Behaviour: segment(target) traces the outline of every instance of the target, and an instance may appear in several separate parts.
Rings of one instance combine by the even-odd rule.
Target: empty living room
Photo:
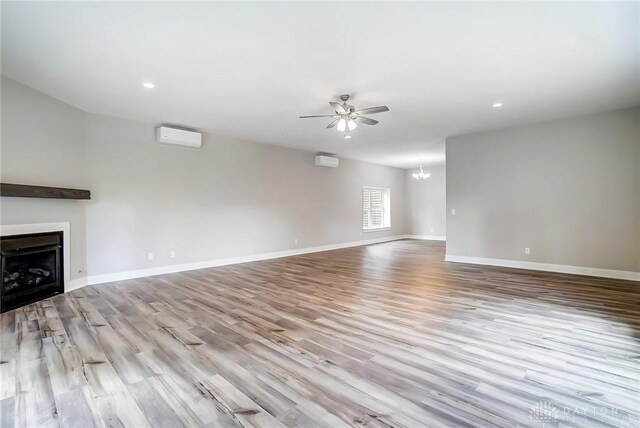
[[[21,427],[201,427],[402,428],[497,427],[640,428],[640,1],[621,2],[113,1],[0,1],[1,72],[0,93],[0,428]]]

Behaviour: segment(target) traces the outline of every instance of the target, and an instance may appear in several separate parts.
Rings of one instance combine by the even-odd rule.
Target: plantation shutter
[[[384,197],[385,189],[379,188],[363,188],[362,198],[363,206],[363,230],[381,228],[385,226]]]
[[[374,228],[383,227],[383,193],[382,189],[370,189],[370,227]]]
[[[362,195],[363,201],[363,229],[367,229],[370,228],[369,216],[370,206],[370,189],[364,187]]]

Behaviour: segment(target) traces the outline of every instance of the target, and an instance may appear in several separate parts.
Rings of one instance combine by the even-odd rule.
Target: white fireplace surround
[[[56,222],[54,223],[21,224],[9,225],[0,225],[0,236],[5,236],[26,234],[52,232],[63,232],[63,269],[64,291],[67,292],[85,285],[80,283],[74,285],[70,278],[70,222]]]

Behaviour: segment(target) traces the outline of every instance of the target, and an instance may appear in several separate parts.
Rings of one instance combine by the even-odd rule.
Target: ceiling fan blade
[[[343,105],[340,104],[336,102],[329,102],[330,105],[334,108],[337,113],[342,114],[346,114],[347,112],[343,106]]]
[[[358,116],[353,119],[364,124],[371,125],[375,125],[379,123],[377,120],[374,120],[366,117]]]
[[[354,113],[361,114],[372,114],[385,112],[390,110],[387,106],[378,106],[376,107],[367,108],[360,110],[359,110]]]
[[[340,119],[340,118],[333,120],[332,122],[328,124],[326,128],[331,128],[335,127]]]
[[[299,118],[313,118],[330,117],[339,117],[339,115],[307,115],[305,116],[299,116]]]

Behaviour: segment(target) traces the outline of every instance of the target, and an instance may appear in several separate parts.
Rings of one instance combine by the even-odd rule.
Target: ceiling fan
[[[335,119],[327,125],[327,129],[336,127],[337,131],[345,133],[344,137],[350,140],[351,136],[349,132],[357,127],[357,122],[368,125],[377,125],[379,121],[362,116],[365,114],[369,115],[389,111],[388,106],[379,106],[356,110],[354,106],[346,104],[351,95],[346,94],[339,96],[343,103],[333,102],[328,102],[335,109],[335,114],[331,115],[323,115],[301,116],[299,118],[312,118],[327,117]]]

